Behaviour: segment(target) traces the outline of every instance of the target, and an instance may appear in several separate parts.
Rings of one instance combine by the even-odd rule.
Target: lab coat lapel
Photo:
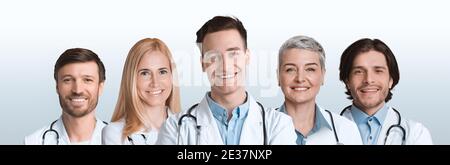
[[[307,138],[306,143],[308,145],[312,145],[323,144],[332,145],[336,144],[336,141],[333,130],[327,127],[322,127],[318,131],[311,135]],[[320,112],[324,117],[327,123],[331,126],[332,126],[331,119],[329,115],[326,111],[319,107],[319,110]]]
[[[65,127],[63,123],[62,117],[60,117],[55,124],[55,128],[54,128],[58,133],[60,137],[59,138],[59,144],[70,144],[70,138],[69,140],[68,135],[66,131]]]
[[[245,121],[244,122],[240,138],[240,140],[239,144],[244,145],[262,145],[264,140],[263,135],[263,125],[261,109],[260,107],[250,94],[248,94],[249,108],[248,115]],[[268,129],[268,127],[266,124],[266,129]]]
[[[395,113],[392,109],[392,107],[389,107],[387,115],[384,122],[379,136],[377,140],[377,144],[380,145],[384,145],[387,132],[387,131],[392,125],[396,125],[398,122],[398,118]],[[394,132],[398,129],[394,128],[392,129],[391,130],[391,134],[390,132],[389,137],[387,140],[386,144],[390,144],[397,143],[395,140],[395,142],[391,141],[394,139],[396,140],[402,138],[397,136],[399,135],[395,133]],[[398,144],[401,144],[401,142],[398,142]]]
[[[196,109],[196,115],[194,116],[197,116],[198,123],[201,127],[200,134],[200,144],[217,145],[222,145],[224,144],[219,132],[217,124],[214,118],[210,109],[207,101],[206,96],[205,96],[200,103]]]

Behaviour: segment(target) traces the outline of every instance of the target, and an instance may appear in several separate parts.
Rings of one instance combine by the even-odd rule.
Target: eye
[[[296,72],[296,69],[294,68],[288,68],[285,70],[287,73],[291,73]]]
[[[63,84],[64,83],[68,83],[72,81],[72,79],[70,78],[66,78],[62,79]]]
[[[377,73],[383,73],[385,71],[381,69],[378,69],[374,71]]]
[[[88,83],[90,83],[94,81],[93,79],[89,78],[85,78],[84,81]]]
[[[357,69],[353,71],[353,74],[362,74],[364,72],[362,70],[358,69]]]
[[[228,56],[231,57],[237,57],[240,53],[240,51],[236,50],[234,51],[232,51],[228,53]]]
[[[317,70],[314,68],[306,68],[306,71],[309,72],[315,72]]]
[[[160,69],[160,74],[163,75],[168,74],[170,72],[166,69],[162,69],[161,71]]]

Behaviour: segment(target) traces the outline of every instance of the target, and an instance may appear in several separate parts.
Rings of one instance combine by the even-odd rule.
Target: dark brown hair
[[[247,46],[247,33],[245,28],[240,20],[234,17],[222,16],[215,16],[204,24],[196,33],[197,37],[196,42],[197,44],[201,44],[207,34],[216,32],[226,30],[234,29],[238,31],[242,38],[244,42],[244,47],[246,50]]]
[[[98,66],[99,77],[100,81],[98,82],[104,82],[106,78],[105,73],[105,68],[102,62],[99,57],[95,53],[90,50],[82,48],[71,48],[73,49],[69,49],[62,53],[56,62],[55,66],[54,67],[54,78],[57,82],[58,81],[57,76],[59,69],[68,64],[74,63],[78,63],[94,61]]]

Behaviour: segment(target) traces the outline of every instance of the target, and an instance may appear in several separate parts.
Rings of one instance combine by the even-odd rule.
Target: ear
[[[246,49],[245,53],[246,59],[245,57],[246,61],[246,64],[249,65],[250,61],[250,50],[248,49]]]
[[[98,94],[99,96],[102,95],[104,87],[104,83],[105,81],[101,82],[99,84],[99,93]]]
[[[276,72],[277,78],[278,86],[280,86],[280,80],[279,73],[279,69],[277,68]]]
[[[56,92],[59,96],[59,91],[58,88],[59,90],[58,82],[56,79]]]
[[[391,79],[390,77],[389,84],[389,89],[392,89],[393,81],[392,77]]]
[[[322,75],[322,84],[320,85],[324,85],[326,72],[326,71],[325,67],[322,71],[323,72]]]
[[[202,72],[205,72],[205,64],[203,62],[203,55],[201,55],[200,58],[200,62],[202,66]]]

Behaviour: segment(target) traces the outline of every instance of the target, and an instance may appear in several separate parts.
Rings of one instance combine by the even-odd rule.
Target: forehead
[[[99,77],[99,69],[97,63],[93,61],[88,61],[90,62],[84,62],[70,63],[65,65],[59,69],[58,73],[58,77],[61,76],[70,76],[75,77],[86,76]]]
[[[224,51],[225,50],[229,48],[238,47],[242,49],[244,48],[244,43],[243,39],[238,31],[234,29],[228,29],[230,30],[226,30],[210,33],[208,33],[203,40],[203,51],[214,50]]]
[[[281,64],[291,63],[293,64],[302,65],[310,63],[318,63],[316,64],[320,65],[320,55],[316,52],[304,49],[303,49],[291,48],[293,49],[288,49],[284,51],[280,60]]]
[[[387,62],[385,57],[383,53],[377,51],[371,50],[370,51],[358,54],[355,58],[353,62],[353,67],[378,67],[382,66],[387,67]]]
[[[139,63],[138,68],[138,69],[142,69],[146,68],[147,69],[156,68],[156,69],[164,67],[170,68],[170,63],[168,57],[165,55],[160,51],[149,51],[143,56]]]

